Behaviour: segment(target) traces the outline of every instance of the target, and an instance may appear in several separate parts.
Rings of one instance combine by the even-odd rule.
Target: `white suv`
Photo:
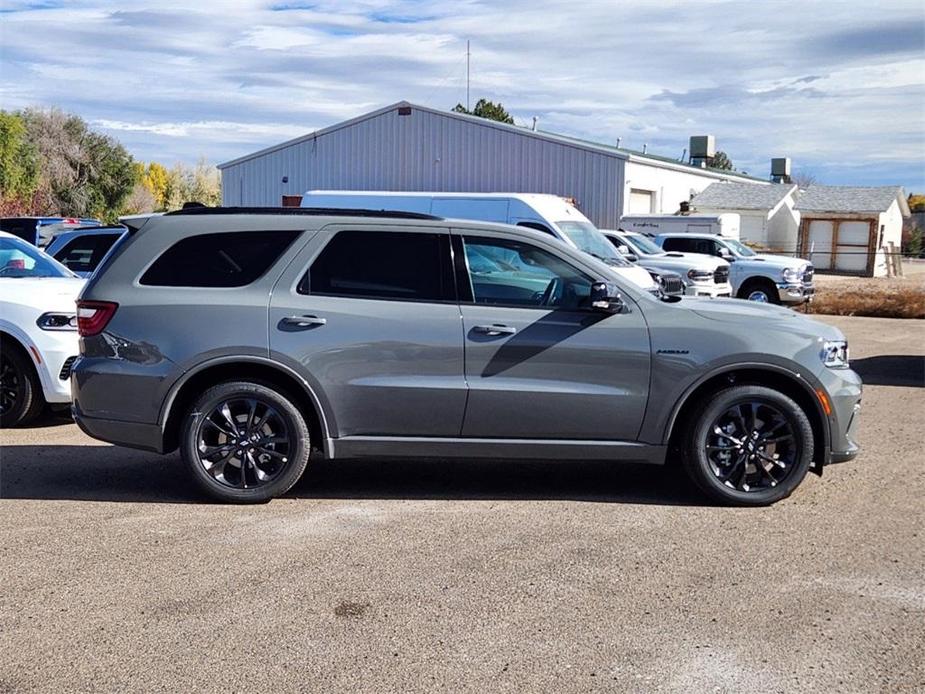
[[[24,424],[38,415],[47,404],[66,404],[70,402],[70,369],[78,353],[76,299],[85,282],[65,267],[32,245],[11,234],[0,232],[0,428]]]

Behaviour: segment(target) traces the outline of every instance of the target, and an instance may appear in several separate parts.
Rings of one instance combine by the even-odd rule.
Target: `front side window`
[[[248,285],[262,276],[302,232],[298,230],[273,231],[225,232],[193,236],[181,240],[162,253],[143,275],[140,281],[142,285],[156,286],[229,288]]]
[[[313,262],[297,288],[300,293],[361,298],[433,302],[456,301],[448,233],[431,233],[347,230],[338,232]]]
[[[474,303],[482,304],[575,310],[589,307],[591,279],[555,255],[537,247],[517,241],[471,237],[463,237],[463,243],[468,275]]]
[[[74,277],[72,273],[31,244],[15,237],[0,237],[0,278]]]
[[[725,244],[733,250],[738,255],[744,257],[751,257],[757,255],[753,250],[738,241],[731,239],[726,239]]]
[[[64,247],[55,254],[54,258],[70,269],[75,272],[92,272],[97,266],[121,234],[95,234],[77,237],[66,243]]]

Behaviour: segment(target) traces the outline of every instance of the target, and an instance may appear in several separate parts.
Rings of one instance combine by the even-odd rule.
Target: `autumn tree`
[[[39,181],[36,151],[27,138],[26,127],[21,115],[0,111],[0,208],[3,214],[16,215],[27,211],[37,190]]]

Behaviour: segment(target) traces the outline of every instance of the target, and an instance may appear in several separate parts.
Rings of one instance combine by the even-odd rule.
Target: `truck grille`
[[[714,282],[717,284],[723,284],[728,282],[729,276],[729,267],[720,267],[715,270],[714,275]]]
[[[676,276],[664,277],[664,275],[661,279],[663,291],[667,294],[672,295],[680,295],[684,293],[684,286],[680,277]]]
[[[66,359],[63,365],[59,374],[59,379],[63,381],[68,380],[70,376],[72,366],[74,362],[77,358],[77,356],[71,356]]]

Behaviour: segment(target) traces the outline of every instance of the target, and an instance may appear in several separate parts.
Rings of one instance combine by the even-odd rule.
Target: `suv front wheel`
[[[209,495],[221,501],[237,503],[259,503],[285,493],[299,480],[307,464],[310,450],[308,428],[301,413],[288,397],[265,385],[251,382],[226,382],[209,389],[192,406],[184,419],[181,436],[181,455],[198,486]]]
[[[725,389],[711,396],[699,410],[701,414],[688,429],[685,462],[687,472],[696,485],[711,498],[721,503],[743,506],[762,506],[771,504],[789,496],[805,477],[812,460],[814,439],[810,422],[801,407],[785,394],[767,387],[751,385],[740,385]]]

